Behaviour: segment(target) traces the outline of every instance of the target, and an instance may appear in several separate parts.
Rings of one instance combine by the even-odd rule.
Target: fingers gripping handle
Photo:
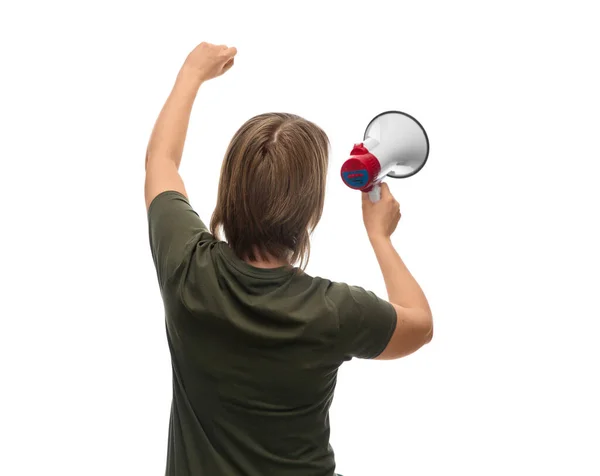
[[[374,203],[378,202],[381,198],[381,187],[379,183],[378,183],[373,186],[373,187],[368,193],[370,200]]]

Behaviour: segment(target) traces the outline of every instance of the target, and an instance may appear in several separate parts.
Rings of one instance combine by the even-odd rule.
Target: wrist
[[[385,235],[380,233],[370,233],[372,234],[368,234],[369,240],[372,246],[387,245],[391,244],[391,237]]]
[[[177,82],[190,88],[199,89],[199,88],[205,80],[201,72],[185,63],[184,64],[178,74],[177,78]]]

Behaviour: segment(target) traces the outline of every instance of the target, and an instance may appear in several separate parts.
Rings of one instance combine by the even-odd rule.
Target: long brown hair
[[[267,259],[267,255],[294,264],[300,261],[301,269],[305,269],[310,253],[310,236],[321,218],[323,210],[330,141],[324,131],[315,124],[296,115],[284,113],[267,113],[255,116],[242,125],[231,140],[222,165],[216,207],[210,222],[210,230],[218,238],[221,228],[230,246],[239,258],[252,260]]]

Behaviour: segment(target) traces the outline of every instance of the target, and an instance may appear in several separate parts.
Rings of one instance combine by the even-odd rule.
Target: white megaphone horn
[[[426,162],[429,154],[429,140],[423,127],[416,119],[405,113],[397,111],[387,111],[376,116],[367,126],[362,143],[355,144],[350,156],[344,163],[341,169],[341,177],[345,184],[350,188],[368,192],[371,201],[375,202],[379,200],[381,195],[380,184],[385,177],[398,178],[406,178],[414,175],[422,169]]]

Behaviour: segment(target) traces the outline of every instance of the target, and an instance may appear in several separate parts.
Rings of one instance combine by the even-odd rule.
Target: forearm
[[[184,67],[179,72],[174,86],[157,119],[147,148],[146,163],[150,160],[171,160],[179,167],[183,151],[193,104],[202,81],[198,75]]]
[[[389,301],[399,306],[420,309],[431,315],[431,310],[428,302],[420,286],[409,271],[394,247],[390,238],[381,237],[369,238],[372,245],[384,278],[385,283],[388,294]]]

